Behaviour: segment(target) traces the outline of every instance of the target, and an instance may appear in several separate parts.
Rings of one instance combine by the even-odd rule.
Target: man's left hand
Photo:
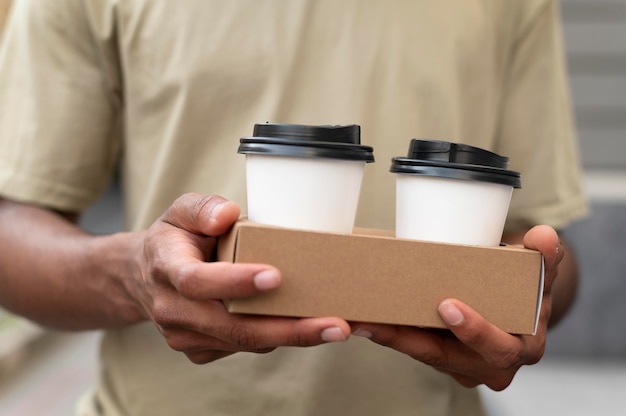
[[[543,355],[552,305],[552,287],[557,275],[558,265],[563,257],[563,251],[558,235],[555,230],[547,226],[536,226],[525,234],[523,242],[526,248],[540,251],[544,255],[545,275],[545,283],[537,333],[533,336],[508,334],[488,322],[473,309],[456,299],[445,299],[438,307],[439,314],[450,330],[435,330],[404,326],[358,323],[352,325],[353,334],[367,337],[379,344],[395,349],[450,375],[461,384],[468,387],[484,384],[494,390],[503,390],[510,384],[518,370],[523,366],[537,363]]]

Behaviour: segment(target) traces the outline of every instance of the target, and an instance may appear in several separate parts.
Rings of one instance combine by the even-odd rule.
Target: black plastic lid
[[[440,177],[497,183],[511,186],[515,188],[521,188],[520,173],[508,170],[508,158],[480,148],[468,145],[435,140],[417,139],[412,139],[409,148],[408,157],[397,157],[392,159],[390,171],[396,173]]]
[[[328,158],[374,162],[373,147],[360,145],[360,126],[356,125],[315,125],[317,126],[292,124],[266,123],[262,124],[255,124],[252,137],[241,137],[238,153],[245,154],[258,154],[313,158]]]

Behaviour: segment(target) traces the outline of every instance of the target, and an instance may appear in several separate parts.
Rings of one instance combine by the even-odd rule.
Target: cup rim
[[[488,182],[506,185],[516,188],[521,188],[521,174],[518,172],[497,167],[465,164],[461,163],[447,162],[426,161],[401,157],[394,157],[392,161],[390,172],[400,174],[406,174],[420,176],[438,177],[454,179]]]
[[[304,141],[296,139],[287,138],[261,137],[241,137],[238,153],[243,154],[271,155],[310,158],[326,158],[346,160],[355,160],[370,163],[374,162],[373,147],[364,145],[338,142],[310,141]]]

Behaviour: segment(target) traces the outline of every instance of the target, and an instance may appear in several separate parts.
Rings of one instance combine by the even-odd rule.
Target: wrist
[[[148,319],[143,308],[142,308],[138,291],[141,274],[139,264],[142,251],[143,231],[136,232],[121,232],[104,236],[95,237],[89,247],[87,255],[91,270],[96,270],[94,276],[100,282],[94,282],[105,297],[102,308],[106,319],[105,326],[112,327],[129,325]]]

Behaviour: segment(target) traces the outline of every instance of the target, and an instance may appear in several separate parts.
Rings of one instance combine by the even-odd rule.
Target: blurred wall
[[[626,0],[561,0],[568,64],[570,73],[583,162],[587,170],[607,169],[626,171]]]
[[[570,355],[626,357],[626,113],[626,0],[561,0],[567,56],[584,173],[586,191],[590,199],[592,211],[589,217],[564,231],[564,235],[572,244],[578,255],[581,271],[579,297],[570,315],[550,334],[546,355]]]

